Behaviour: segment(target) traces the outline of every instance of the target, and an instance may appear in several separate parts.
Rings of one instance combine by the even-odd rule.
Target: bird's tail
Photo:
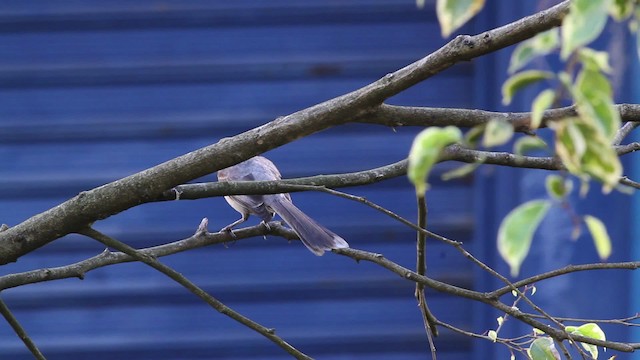
[[[274,196],[268,205],[293,229],[307,248],[317,256],[323,255],[324,251],[328,251],[332,249],[346,248],[350,247],[344,239],[318,223],[299,209],[289,200],[283,196]]]

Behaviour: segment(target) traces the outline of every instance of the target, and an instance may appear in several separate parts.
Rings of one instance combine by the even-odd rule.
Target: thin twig
[[[532,301],[521,291],[505,277],[478,259],[462,247],[462,243],[447,238],[436,234],[429,231],[420,226],[416,225],[383,207],[376,204],[364,198],[331,189],[320,187],[302,185],[298,185],[299,188],[324,192],[354,201],[360,202],[381,212],[399,221],[417,231],[419,235],[432,237],[453,246],[464,256],[482,269],[503,282],[509,290],[517,293],[529,305],[538,312],[544,316],[550,321],[554,323],[561,328],[562,324],[556,321],[541,308]],[[424,275],[424,269],[420,262],[420,243],[418,240],[418,273]],[[429,311],[425,311],[425,315],[429,321],[430,326],[435,319]],[[424,209],[426,217],[426,203]],[[418,292],[416,288],[416,297]],[[423,220],[419,217],[419,221]],[[495,296],[496,299],[500,296]]]
[[[181,274],[170,267],[160,262],[154,257],[139,251],[90,227],[80,230],[79,233],[96,240],[108,247],[114,248],[146,264],[172,279],[203,300],[213,308],[223,314],[257,332],[273,342],[297,359],[311,360],[312,358],[301,352],[286,342],[275,334],[275,329],[267,328],[244,316],[228,307],[193,283]],[[206,228],[206,224],[201,224],[201,228]]]
[[[574,265],[569,265],[562,268],[550,271],[523,279],[513,283],[513,286],[518,287],[522,287],[528,285],[547,279],[571,273],[592,270],[611,270],[618,269],[635,270],[640,268],[640,261],[636,261],[632,262],[601,263]],[[490,292],[491,296],[499,297],[511,291],[510,285]]]
[[[436,349],[433,340],[433,336],[438,336],[438,331],[436,326],[437,320],[430,310],[427,303],[423,284],[416,283],[415,296],[422,315],[424,325],[430,347],[431,354],[433,360],[437,358]],[[417,234],[416,265],[416,272],[424,276],[426,273],[426,234],[420,231]],[[427,229],[427,213],[428,211],[424,195],[417,195],[418,219],[418,228]]]
[[[127,262],[136,261],[136,259],[122,252],[112,252],[106,249],[102,253],[78,262],[58,267],[39,269],[0,276],[0,290],[17,287],[22,285],[69,278],[75,278],[84,279],[86,273],[99,268]],[[293,232],[287,234],[282,227],[278,227],[276,222],[271,222],[269,228],[273,230],[269,233],[265,226],[260,225],[234,230],[235,237],[231,238],[229,233],[197,233],[187,238],[161,245],[138,250],[143,254],[154,257],[162,257],[210,245],[224,243],[268,234],[272,234],[291,239],[298,239]]]
[[[634,121],[630,121],[624,124],[617,132],[615,136],[613,141],[613,145],[620,145],[625,138],[636,128],[640,125],[640,120],[636,120]]]
[[[438,325],[456,333],[469,337],[486,340],[499,343],[504,345],[511,349],[521,353],[526,354],[526,349],[522,348],[526,343],[520,344],[515,341],[521,341],[526,338],[529,338],[533,335],[529,334],[517,338],[511,339],[507,339],[498,337],[494,340],[487,335],[481,334],[476,333],[462,329],[448,323],[438,321]],[[527,340],[527,344],[528,343],[533,340]]]
[[[357,261],[366,261],[374,263],[390,271],[407,280],[415,282],[419,282],[436,290],[488,304],[498,310],[504,312],[517,319],[542,331],[560,342],[566,340],[571,340],[608,348],[614,350],[625,352],[632,352],[640,348],[640,343],[625,343],[607,340],[602,340],[576,335],[569,336],[563,329],[557,329],[528,316],[519,310],[503,303],[486,293],[465,289],[441,282],[419,274],[390,260],[385,258],[382,254],[375,253],[349,248],[331,250],[335,253],[350,257]]]
[[[0,312],[5,319],[10,325],[14,331],[33,355],[35,359],[41,360],[45,360],[44,356],[19,322],[8,307],[2,298],[0,298]]]

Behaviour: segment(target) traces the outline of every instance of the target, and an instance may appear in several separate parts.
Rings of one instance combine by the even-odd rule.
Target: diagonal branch
[[[139,251],[92,228],[86,228],[79,230],[79,233],[96,240],[108,247],[117,249],[133,258],[146,264],[172,279],[203,300],[213,308],[223,314],[257,332],[270,340],[296,358],[299,359],[311,360],[312,358],[301,352],[283,340],[275,334],[275,329],[270,329],[263,326],[244,316],[228,307],[193,283],[181,274],[170,267],[160,262],[154,257]],[[198,230],[203,232],[206,231],[206,223],[204,220]]]
[[[40,360],[45,360],[44,356],[19,322],[15,317],[4,301],[0,297],[0,312],[5,319],[10,325],[14,331],[23,342],[27,348],[31,352],[35,359]]]

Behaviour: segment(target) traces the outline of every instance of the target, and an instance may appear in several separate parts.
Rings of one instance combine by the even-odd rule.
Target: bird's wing
[[[225,196],[225,198],[233,208],[243,214],[247,213],[255,215],[266,221],[270,221],[273,215],[272,211],[268,209],[264,202],[264,195],[235,195],[231,196]],[[233,181],[254,181],[255,179],[252,174],[246,174]]]

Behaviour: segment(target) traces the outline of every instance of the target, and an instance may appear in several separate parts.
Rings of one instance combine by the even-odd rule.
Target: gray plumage
[[[225,196],[225,200],[237,211],[242,215],[240,219],[223,228],[222,231],[231,231],[233,227],[247,220],[250,214],[259,216],[265,224],[272,219],[274,214],[278,214],[296,233],[307,248],[316,255],[321,256],[324,252],[332,249],[345,248],[349,247],[348,243],[342,238],[328,229],[321,225],[304,213],[293,204],[289,194],[270,194],[268,195],[241,195]],[[261,156],[257,156],[234,166],[218,171],[217,175],[219,181],[264,181],[281,179],[281,174],[271,161]]]

